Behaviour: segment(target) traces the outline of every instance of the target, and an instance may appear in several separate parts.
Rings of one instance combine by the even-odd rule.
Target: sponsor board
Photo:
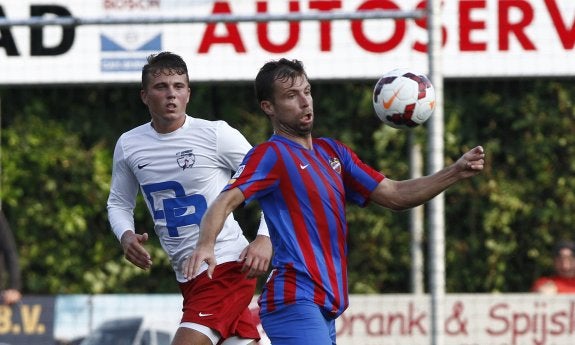
[[[0,306],[0,343],[15,345],[40,345],[77,343],[110,323],[120,328],[121,320],[127,321],[138,319],[140,334],[145,333],[168,337],[173,335],[177,329],[181,315],[182,296],[176,294],[124,294],[120,295],[87,295],[25,296],[22,303],[12,307]],[[575,338],[575,295],[547,295],[524,293],[520,294],[446,294],[444,301],[443,333],[445,345],[572,345]],[[428,345],[431,339],[430,302],[429,295],[393,294],[378,295],[350,295],[350,307],[336,320],[337,343],[341,345],[397,345],[401,344]],[[262,337],[259,345],[271,345],[261,325],[258,326]],[[258,315],[257,295],[249,306],[254,316]]]
[[[147,55],[163,50],[173,51],[183,56],[190,67],[190,78],[195,81],[251,81],[264,61],[283,57],[303,60],[312,79],[377,79],[382,72],[398,67],[408,67],[423,71],[428,69],[427,45],[428,37],[425,19],[393,20],[389,19],[232,22],[201,23],[184,21],[162,25],[158,18],[206,18],[212,15],[249,16],[265,14],[355,13],[359,11],[392,10],[414,11],[425,7],[425,1],[407,0],[272,0],[189,1],[167,0],[101,0],[97,1],[63,0],[56,4],[48,0],[0,2],[0,19],[16,21],[34,18],[69,17],[108,20],[127,18],[134,20],[129,24],[106,24],[70,26],[0,26],[0,84],[59,83],[84,83],[139,82],[139,72]],[[442,63],[444,76],[450,78],[526,76],[575,76],[575,0],[455,0],[443,2],[441,21],[442,37]]]

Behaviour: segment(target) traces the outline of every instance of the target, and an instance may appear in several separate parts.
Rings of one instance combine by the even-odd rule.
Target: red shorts
[[[182,322],[190,322],[200,324],[218,331],[224,339],[233,336],[259,340],[260,336],[257,327],[257,319],[252,316],[249,305],[255,292],[257,279],[246,279],[246,273],[240,271],[244,263],[228,262],[216,266],[212,279],[208,279],[206,271],[189,282],[178,284],[184,298]]]

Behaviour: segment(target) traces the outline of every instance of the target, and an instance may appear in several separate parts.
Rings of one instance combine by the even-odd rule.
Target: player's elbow
[[[409,202],[409,198],[404,197],[403,192],[400,187],[400,183],[396,181],[386,178],[380,182],[380,183],[370,196],[370,199],[374,202],[388,209],[395,211],[403,211],[408,209],[414,206]]]

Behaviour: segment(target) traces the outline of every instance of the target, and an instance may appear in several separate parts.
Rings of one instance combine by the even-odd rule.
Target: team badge
[[[241,174],[245,168],[245,165],[240,165],[235,173],[232,177],[233,179],[237,179]]]
[[[180,168],[181,166],[182,170],[184,170],[188,168],[190,168],[194,165],[196,158],[194,154],[193,153],[193,149],[189,149],[178,153],[176,154],[177,158],[177,162]]]
[[[234,183],[241,174],[243,171],[245,167],[245,165],[240,165],[235,173],[232,177],[228,182],[228,185],[230,185]]]
[[[331,159],[330,157],[329,163],[333,170],[334,170],[339,174],[341,174],[341,164],[338,158],[336,157],[332,157]]]

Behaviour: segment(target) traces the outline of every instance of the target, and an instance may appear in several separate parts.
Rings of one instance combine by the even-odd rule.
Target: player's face
[[[163,133],[170,132],[182,126],[185,120],[186,107],[190,97],[190,90],[186,74],[177,74],[170,70],[163,70],[162,72],[147,76],[149,78],[147,87],[141,91],[141,99],[147,106],[151,115],[154,127],[158,132]]]
[[[311,86],[305,76],[300,76],[292,80],[276,80],[274,86],[274,93],[273,102],[269,101],[262,102],[262,108],[270,117],[275,132],[279,134],[286,134],[290,136],[302,137],[306,137],[310,135],[313,127],[313,102],[311,94]]]
[[[557,272],[560,276],[567,277],[575,277],[575,254],[571,250],[567,248],[560,249],[559,255],[555,259],[555,268]]]

